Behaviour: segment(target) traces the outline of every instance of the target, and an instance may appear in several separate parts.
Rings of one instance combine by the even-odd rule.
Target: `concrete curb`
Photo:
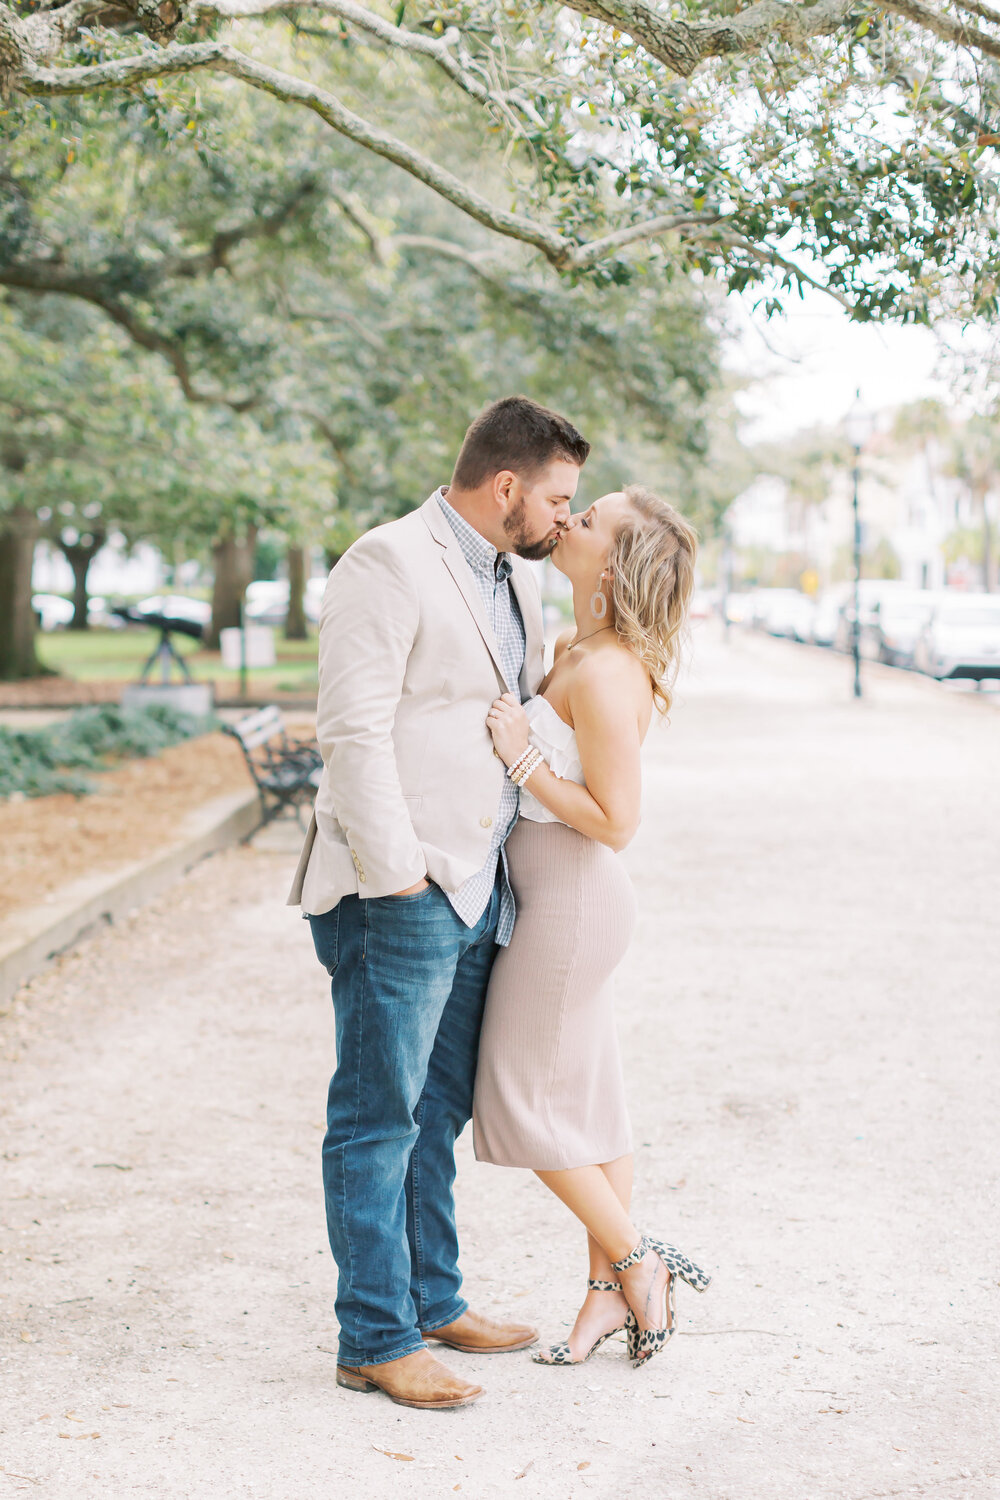
[[[59,889],[42,905],[16,912],[0,924],[0,1003],[6,1002],[26,980],[100,924],[113,922],[153,898],[204,857],[248,837],[261,822],[258,793],[245,791],[216,798],[193,811],[181,824],[181,837],[149,858],[132,863],[111,872],[83,878]]]

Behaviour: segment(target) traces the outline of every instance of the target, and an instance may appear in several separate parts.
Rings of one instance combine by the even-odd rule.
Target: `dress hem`
[[[495,1156],[475,1154],[475,1161],[504,1168],[525,1169],[535,1171],[555,1171],[570,1170],[585,1166],[601,1165],[615,1161],[633,1152],[633,1142],[631,1137],[621,1149],[596,1158],[591,1154],[584,1160],[572,1160],[548,1161],[542,1164],[536,1161],[531,1161],[504,1159],[499,1161]]]

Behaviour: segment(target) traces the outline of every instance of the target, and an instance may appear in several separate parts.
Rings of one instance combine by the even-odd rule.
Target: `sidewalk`
[[[1000,1490],[996,1411],[1000,1314],[996,1124],[1000,786],[996,711],[898,674],[869,673],[869,697],[853,704],[846,660],[748,636],[724,647],[705,626],[667,729],[652,730],[646,762],[646,822],[626,857],[640,900],[640,929],[619,981],[619,1012],[637,1143],[637,1215],[716,1274],[704,1298],[679,1288],[679,1337],[646,1371],[632,1371],[616,1341],[580,1369],[540,1369],[526,1355],[443,1357],[487,1386],[484,1401],[454,1413],[418,1413],[334,1387],[333,1275],[323,1224],[318,1158],[333,1034],[326,984],[299,916],[282,905],[297,838],[215,856],[139,914],[88,942],[25,989],[0,1024],[0,1148],[3,1152],[0,1492],[87,1500],[328,1500],[335,1496],[694,1500],[867,1500],[887,1496],[985,1500]],[[459,1192],[467,1288],[477,1307],[536,1320],[547,1337],[561,1337],[584,1277],[581,1234],[532,1176],[478,1165],[462,1140]]]

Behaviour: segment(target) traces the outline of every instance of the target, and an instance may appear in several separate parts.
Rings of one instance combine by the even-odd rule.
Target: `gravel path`
[[[846,661],[754,638],[722,646],[705,626],[669,729],[650,741],[645,827],[626,857],[639,894],[642,925],[620,981],[620,1018],[637,1135],[638,1215],[716,1273],[705,1298],[680,1290],[680,1334],[648,1370],[633,1372],[616,1341],[578,1370],[540,1369],[526,1355],[445,1357],[488,1387],[482,1402],[454,1413],[415,1413],[334,1387],[333,1269],[324,1240],[318,1157],[333,1033],[325,982],[299,918],[281,905],[292,856],[279,840],[211,859],[156,903],[90,941],[30,985],[0,1023],[0,1147],[3,1151],[0,1492],[105,1500],[126,1496],[327,1500],[332,1496],[662,1497],[666,1500],[861,1500],[881,1496],[988,1497],[1000,1492],[996,1407],[998,1302],[996,1114],[1000,785],[995,711],[895,673],[873,672],[866,702],[850,703]],[[532,1317],[556,1337],[581,1288],[580,1234],[530,1175],[476,1165],[462,1141],[461,1204],[467,1285],[478,1307]]]

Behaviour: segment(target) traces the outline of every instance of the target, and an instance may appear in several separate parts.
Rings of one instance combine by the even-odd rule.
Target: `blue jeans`
[[[347,895],[331,912],[309,918],[317,956],[331,974],[338,1064],[329,1089],[323,1172],[329,1240],[339,1271],[336,1311],[340,1327],[339,1362],[351,1366],[379,1364],[423,1348],[421,1333],[447,1324],[464,1312],[453,1199],[455,1141],[470,1118],[483,1005],[496,947],[494,939],[501,901],[498,886],[476,927],[466,927],[440,888],[434,885],[412,896],[365,899]]]

